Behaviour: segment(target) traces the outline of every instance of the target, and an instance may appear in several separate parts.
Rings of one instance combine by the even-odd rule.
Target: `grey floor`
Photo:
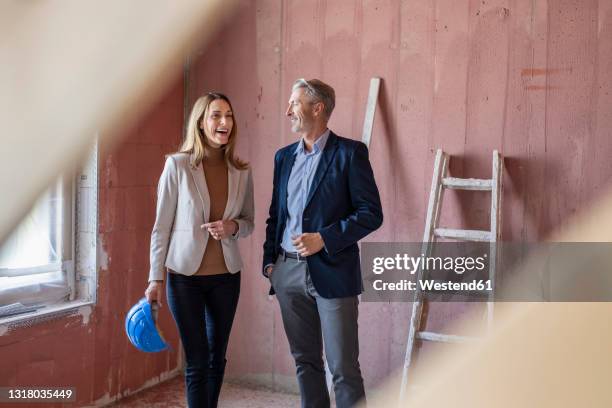
[[[220,408],[282,408],[299,407],[300,403],[300,399],[298,395],[275,392],[267,389],[254,389],[231,383],[224,383],[222,390],[219,405]],[[175,408],[180,408],[187,407],[184,393],[184,379],[181,375],[170,380],[146,390],[124,399],[110,406],[115,408],[120,407]]]

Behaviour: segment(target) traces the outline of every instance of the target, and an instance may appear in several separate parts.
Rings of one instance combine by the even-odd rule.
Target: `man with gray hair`
[[[300,136],[300,140],[279,150],[275,156],[273,190],[264,246],[263,274],[271,281],[271,294],[276,293],[291,352],[295,360],[303,407],[330,407],[330,400],[326,384],[322,352],[325,345],[325,354],[333,379],[337,408],[352,407],[366,398],[358,358],[358,296],[363,289],[360,267],[358,241],[380,226],[383,218],[379,194],[369,160],[367,147],[363,143],[335,135],[326,127],[335,105],[335,93],[332,87],[317,79],[309,80],[299,79],[294,83],[286,114],[291,122],[291,130]]]

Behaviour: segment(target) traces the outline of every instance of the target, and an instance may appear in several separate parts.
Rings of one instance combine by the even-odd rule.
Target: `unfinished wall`
[[[450,166],[453,176],[488,178],[492,149],[499,149],[505,157],[503,240],[540,241],[610,187],[612,146],[612,2],[602,0],[562,1],[493,0],[345,1],[308,0],[294,1],[256,0],[246,7],[207,48],[194,57],[189,78],[189,97],[192,102],[199,93],[215,89],[229,95],[234,105],[241,140],[239,152],[253,164],[256,189],[256,229],[252,239],[241,242],[246,264],[237,319],[230,344],[229,375],[284,386],[294,375],[276,301],[267,297],[268,284],[259,273],[265,221],[271,190],[273,156],[276,149],[294,141],[284,114],[291,84],[297,77],[319,78],[335,86],[338,103],[329,126],[339,135],[360,138],[369,80],[374,75],[384,79],[370,152],[383,203],[386,222],[369,240],[416,241],[421,240],[435,149],[442,148],[454,156]],[[362,304],[360,311],[361,360],[367,386],[373,386],[402,363],[411,304]],[[487,228],[488,215],[487,194],[449,192],[442,222],[447,227]],[[460,308],[448,307],[441,309],[430,328],[443,327],[460,313]]]
[[[605,1],[450,0],[388,1],[250,1],[206,50],[194,54],[188,79],[188,97],[192,102],[199,93],[214,89],[230,95],[239,127],[239,154],[253,165],[256,189],[256,228],[252,238],[240,241],[245,261],[239,308],[230,344],[228,375],[286,388],[293,381],[294,371],[275,298],[267,298],[268,283],[260,276],[261,248],[271,189],[273,155],[276,149],[293,141],[284,113],[291,83],[298,77],[317,77],[335,86],[338,104],[329,127],[343,136],[360,137],[369,79],[379,75],[383,81],[370,152],[384,207],[386,223],[368,240],[417,241],[421,238],[435,148],[442,148],[454,156],[450,169],[455,176],[488,177],[491,149],[500,149],[505,157],[505,179],[503,240],[540,241],[610,187],[612,146],[612,3]],[[148,265],[148,242],[154,216],[155,187],[163,166],[163,155],[177,148],[183,121],[183,92],[181,83],[132,131],[122,145],[111,151],[102,145],[100,164],[100,245],[103,264],[99,274],[98,301],[92,313],[41,323],[0,335],[0,385],[75,385],[80,403],[104,402],[154,382],[176,367],[177,353],[145,355],[131,348],[122,331],[125,312],[143,293]],[[367,387],[372,387],[402,363],[411,304],[362,304],[360,311],[361,360]],[[488,216],[485,196],[450,193],[445,205],[445,226],[483,227]],[[431,328],[441,328],[461,312],[451,307],[440,311]],[[162,315],[163,331],[176,347],[177,335],[166,309]]]
[[[175,349],[169,353],[147,354],[138,351],[129,343],[124,331],[124,319],[129,308],[143,295],[148,275],[149,240],[155,214],[155,201],[157,181],[163,168],[164,154],[175,150],[181,139],[183,112],[183,85],[181,80],[151,111],[137,126],[130,130],[121,144],[111,150],[106,144],[99,147],[99,261],[97,301],[93,309],[85,308],[79,314],[17,328],[0,336],[0,385],[5,386],[71,386],[76,388],[77,406],[99,405],[160,381],[173,374],[177,366],[178,335],[167,309],[161,314],[161,330]]]

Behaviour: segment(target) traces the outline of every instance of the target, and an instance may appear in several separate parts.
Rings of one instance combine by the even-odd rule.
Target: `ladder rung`
[[[472,178],[468,179],[447,177],[442,180],[443,186],[447,188],[454,189],[466,190],[485,191],[491,191],[493,183],[491,179],[476,179]]]
[[[443,228],[436,228],[434,232],[436,237],[453,239],[467,241],[492,242],[492,235],[490,231],[474,230],[449,229]]]
[[[454,335],[423,331],[419,331],[417,334],[417,339],[428,341],[450,343],[466,343],[475,342],[479,340],[478,338],[463,336]]]

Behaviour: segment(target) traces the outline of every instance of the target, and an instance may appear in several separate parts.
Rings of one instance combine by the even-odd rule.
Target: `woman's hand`
[[[161,308],[162,302],[161,302],[163,291],[163,281],[151,281],[145,291],[145,297],[149,303],[156,301]]]
[[[233,220],[222,220],[213,222],[206,223],[201,225],[201,228],[206,228],[212,237],[216,240],[220,240],[225,239],[236,233],[238,230],[238,223]]]

